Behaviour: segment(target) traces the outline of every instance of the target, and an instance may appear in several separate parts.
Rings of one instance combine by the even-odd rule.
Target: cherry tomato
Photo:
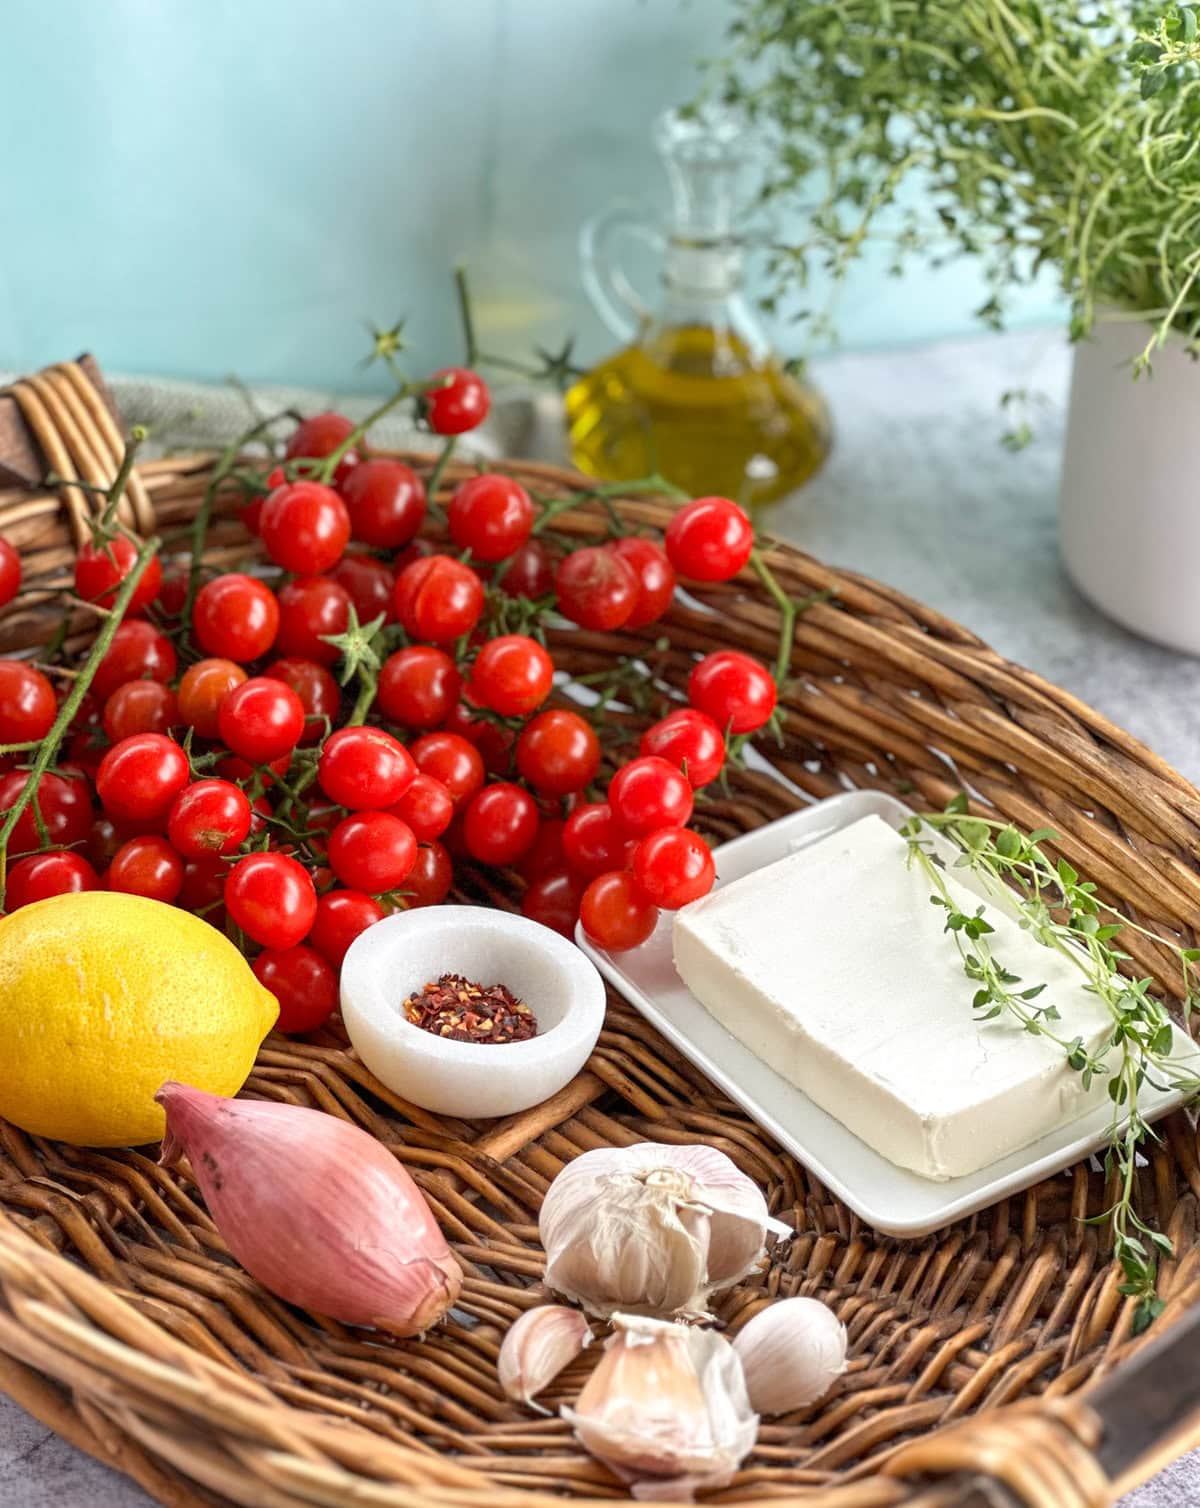
[[[426,393],[423,400],[426,420],[433,431],[441,435],[455,435],[475,429],[486,418],[490,408],[490,393],[484,381],[472,370],[458,367],[448,367],[435,372],[429,380],[431,384],[440,384]]]
[[[351,600],[346,589],[328,576],[313,576],[290,581],[280,587],[277,594],[280,618],[274,651],[286,657],[300,657],[326,664],[334,664],[340,656],[339,648],[327,641],[329,636],[343,634],[348,626]]]
[[[631,869],[643,893],[661,909],[675,910],[709,893],[715,880],[715,867],[711,851],[700,835],[689,828],[670,828],[653,832],[641,840],[634,852]]]
[[[285,446],[285,459],[325,459],[341,446],[355,428],[354,422],[344,415],[331,411],[326,411],[305,419],[300,422]]]
[[[777,696],[775,684],[766,668],[758,661],[740,651],[722,650],[708,655],[693,668],[688,680],[688,698],[692,706],[708,714],[718,726],[735,735],[756,731],[768,721],[775,709]]]
[[[450,891],[453,881],[453,865],[449,854],[441,842],[433,841],[418,847],[414,865],[404,884],[405,903],[408,909],[416,909],[442,902]]]
[[[534,843],[521,860],[519,867],[521,873],[529,882],[552,872],[565,868],[567,863],[563,847],[563,833],[565,824],[562,819],[553,818],[541,820]]]
[[[93,819],[86,842],[86,856],[98,872],[107,869],[114,855],[129,837],[135,835],[127,830],[128,824],[119,824],[104,813]]]
[[[292,755],[286,754],[257,768],[246,760],[236,755],[229,755],[219,760],[215,770],[220,777],[235,783],[242,783],[250,780],[257,776],[261,777],[263,784],[268,788],[275,783],[273,776],[286,777],[290,766]]]
[[[54,689],[45,675],[28,662],[12,659],[0,659],[0,743],[37,742],[44,738],[55,721],[58,709]]]
[[[24,858],[11,865],[8,871],[4,895],[4,910],[10,913],[26,905],[63,894],[96,890],[100,882],[95,870],[85,857],[73,852],[54,850]]]
[[[640,754],[659,756],[681,769],[694,790],[706,785],[718,776],[725,762],[725,743],[721,729],[710,716],[694,708],[678,708],[645,730],[640,741]]]
[[[139,895],[169,904],[175,901],[184,885],[184,863],[179,854],[165,838],[155,835],[142,835],[130,839],[120,847],[111,862],[105,877],[106,886],[109,890]]]
[[[427,841],[440,836],[449,826],[454,814],[454,803],[445,786],[439,781],[418,770],[404,795],[387,809],[409,825],[418,841]]]
[[[465,808],[463,823],[463,837],[468,853],[479,862],[495,866],[515,864],[530,848],[536,839],[539,819],[534,799],[521,787],[505,781],[485,787],[476,794]]]
[[[319,742],[331,726],[340,706],[341,694],[336,681],[325,666],[303,657],[274,660],[262,673],[267,678],[281,681],[292,689],[299,698],[305,713],[305,728],[300,740],[301,745]]]
[[[491,773],[506,774],[510,771],[516,736],[512,729],[479,714],[478,704],[465,692],[461,700],[452,708],[443,725],[444,730],[460,734],[475,746],[483,760],[486,770]]]
[[[253,764],[264,764],[290,754],[304,732],[305,710],[300,698],[285,682],[265,676],[254,676],[237,686],[224,697],[218,710],[218,722],[221,739],[233,753]]]
[[[275,1029],[285,1033],[302,1033],[314,1031],[327,1021],[338,1003],[337,978],[328,961],[310,945],[300,944],[284,949],[265,949],[254,961],[252,967],[257,980],[277,999],[280,1010]]]
[[[9,541],[0,536],[0,607],[7,605],[17,594],[21,586],[22,571],[19,553]]]
[[[384,917],[384,908],[368,894],[360,890],[335,889],[319,897],[315,920],[307,941],[334,969],[338,968],[353,941],[370,926]]]
[[[579,878],[564,870],[549,872],[533,880],[526,890],[520,907],[523,915],[558,932],[568,938],[573,938],[585,885]]]
[[[599,768],[601,753],[599,741],[593,728],[578,714],[567,709],[551,709],[541,713],[530,721],[517,739],[516,756],[517,768],[523,779],[542,795],[560,796],[582,789],[594,779]]]
[[[279,624],[279,607],[275,596],[263,582],[242,573],[230,573],[215,578],[199,590],[193,608],[193,630],[200,646],[207,654],[243,663],[259,658],[269,651],[275,639]]]
[[[148,679],[166,683],[174,678],[177,664],[176,652],[170,640],[152,624],[144,620],[135,619],[122,622],[117,628],[108,650],[100,660],[90,688],[94,697],[102,704],[121,685],[136,679]]]
[[[375,894],[394,890],[403,884],[415,862],[417,843],[412,831],[403,820],[386,811],[360,811],[346,818],[335,827],[329,837],[328,851],[329,863],[338,879],[348,887]]]
[[[438,643],[447,643],[471,632],[481,616],[484,604],[483,586],[478,576],[466,565],[450,556],[439,554],[415,560],[404,568],[397,577],[394,595],[394,610],[397,618],[411,638]]]
[[[96,775],[96,790],[106,811],[118,820],[153,821],[167,814],[175,798],[189,780],[188,760],[182,749],[168,737],[158,733],[143,733],[123,739],[104,755]]]
[[[107,608],[112,607],[121,583],[132,571],[138,555],[137,546],[124,536],[118,536],[99,546],[90,541],[81,548],[75,560],[74,571],[75,593],[83,600]],[[162,565],[157,556],[152,556],[148,562],[128,604],[127,613],[136,614],[154,601],[162,584]]]
[[[247,795],[236,785],[218,777],[198,780],[184,788],[175,798],[168,817],[167,833],[172,845],[184,858],[197,858],[212,854],[225,855],[233,853],[249,834],[252,822],[252,807]]]
[[[112,743],[141,732],[165,733],[180,720],[176,694],[159,681],[135,680],[119,686],[104,704],[103,729]]]
[[[559,608],[564,616],[584,629],[599,631],[615,630],[628,622],[638,603],[640,595],[639,577],[627,561],[606,547],[588,546],[573,551],[560,562],[555,573],[555,587]]]
[[[304,576],[317,575],[330,569],[342,556],[350,536],[350,517],[343,499],[332,488],[312,480],[283,484],[268,496],[262,510],[259,532],[270,558],[286,570]]]
[[[371,623],[382,614],[387,622],[392,620],[395,574],[392,568],[383,561],[359,552],[348,551],[331,571],[329,576],[346,590],[355,608],[359,622],[363,624]]]
[[[458,733],[438,731],[424,735],[412,744],[409,751],[418,769],[443,784],[457,807],[468,800],[482,787],[486,773],[482,756],[472,743]]]
[[[396,550],[409,543],[419,530],[426,514],[426,496],[423,482],[412,469],[397,460],[378,458],[364,461],[353,469],[342,486],[341,493],[349,514],[352,537],[375,548]]]
[[[37,804],[51,845],[65,847],[82,842],[88,837],[93,817],[93,807],[86,779],[46,771],[39,779],[36,791]],[[42,847],[31,800],[18,818],[9,841],[9,855],[34,852]],[[29,779],[29,771],[17,769],[0,776],[0,814],[7,812],[18,800]]]
[[[161,585],[158,594],[158,609],[167,618],[176,620],[181,616],[186,600],[190,574],[191,555],[175,556],[164,565]]]
[[[699,582],[716,582],[730,580],[747,564],[753,547],[753,526],[746,512],[730,499],[715,496],[699,498],[685,505],[675,513],[666,531],[665,546],[670,562],[681,576]]]
[[[619,824],[627,833],[640,837],[663,828],[682,827],[690,820],[693,807],[693,791],[686,778],[673,764],[656,756],[640,756],[619,768],[609,784],[608,801]]]
[[[644,627],[661,619],[671,605],[676,583],[675,571],[668,557],[660,547],[648,539],[632,536],[627,536],[617,540],[610,546],[611,550],[628,564],[634,572],[638,583],[638,596],[632,612],[623,626],[630,628]]]
[[[289,856],[280,853],[260,852],[243,857],[229,871],[224,888],[224,901],[230,918],[252,940],[270,948],[291,948],[308,934],[315,918],[317,899],[312,879],[302,865]]]
[[[443,723],[457,702],[461,686],[461,678],[454,660],[442,650],[430,645],[413,645],[396,651],[384,662],[378,680],[377,704],[384,717],[407,728],[422,730],[432,729]]]
[[[496,573],[496,586],[510,597],[534,599],[550,595],[554,585],[554,564],[549,551],[539,539],[532,538],[512,555],[503,569]]]
[[[612,952],[628,950],[646,941],[653,931],[658,918],[657,908],[643,893],[632,875],[628,871],[618,870],[605,873],[591,880],[581,899],[580,917],[586,934],[595,945]]]
[[[389,807],[405,793],[416,772],[416,767],[408,750],[386,731],[373,727],[348,727],[335,732],[325,741],[318,765],[318,783],[331,802],[353,810]]]
[[[198,914],[202,913],[215,926],[223,926],[225,914],[223,903],[224,886],[229,867],[217,857],[206,857],[185,862],[183,883],[178,900],[179,906]]]
[[[243,667],[228,659],[211,658],[198,661],[186,670],[179,684],[178,697],[179,714],[185,724],[191,726],[198,736],[214,740],[219,734],[218,708],[227,694],[247,679],[247,673]]]
[[[562,835],[562,848],[568,867],[588,880],[608,870],[624,867],[632,852],[633,842],[620,827],[610,806],[606,803],[585,803],[575,808],[566,818]]]
[[[470,691],[476,703],[504,716],[521,717],[533,712],[548,696],[553,684],[554,665],[546,649],[533,638],[518,634],[498,636],[484,644],[472,667]]]
[[[450,537],[461,550],[469,550],[475,559],[488,563],[498,562],[513,554],[530,539],[536,516],[535,507],[527,491],[514,480],[496,473],[486,473],[467,480],[455,492],[446,511]]]

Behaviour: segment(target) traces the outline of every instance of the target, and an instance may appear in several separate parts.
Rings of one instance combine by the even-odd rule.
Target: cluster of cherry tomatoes
[[[644,628],[666,612],[680,579],[726,581],[747,565],[754,540],[748,517],[727,498],[702,498],[679,509],[661,542],[637,533],[575,548],[540,533],[554,513],[509,476],[485,471],[461,483],[448,505],[443,550],[419,536],[430,510],[422,477],[396,458],[369,455],[349,418],[327,412],[299,424],[278,463],[248,485],[242,518],[278,571],[273,581],[238,570],[190,582],[190,561],[149,561],[64,742],[9,838],[5,910],[68,891],[107,887],[190,908],[257,948],[254,972],[280,998],[282,1030],[313,1030],[336,1006],[338,966],[354,938],[394,907],[436,904],[451,891],[456,857],[521,873],[525,914],[570,936],[580,918],[589,937],[610,950],[636,947],[651,933],[661,909],[675,909],[707,893],[715,877],[709,846],[690,824],[695,791],[720,776],[730,738],[762,728],[775,710],[776,684],[759,661],[732,649],[697,661],[682,704],[645,731],[637,753],[613,770],[601,801],[603,749],[588,709],[560,685],[555,705],[556,667],[535,630],[545,612],[592,631]],[[34,746],[50,732],[60,706],[50,679],[27,660],[0,660],[0,744]],[[445,436],[475,427],[488,412],[488,388],[473,371],[448,368],[425,396],[425,419]],[[120,534],[84,546],[75,563],[75,594],[108,609],[138,556],[135,543]],[[0,759],[0,817],[26,790],[32,753],[18,749]],[[497,601],[522,602],[531,633],[492,632]],[[20,559],[0,540],[0,603],[20,589]]]

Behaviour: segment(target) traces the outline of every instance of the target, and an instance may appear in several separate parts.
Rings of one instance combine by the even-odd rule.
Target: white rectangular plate
[[[671,916],[665,915],[651,938],[637,949],[614,955],[593,947],[579,930],[576,940],[604,975],[660,1032],[848,1206],[881,1233],[909,1237],[927,1234],[1027,1187],[1104,1146],[1110,1137],[1111,1107],[1106,1103],[1003,1159],[973,1174],[938,1183],[893,1165],[750,1052],[706,1011],[679,978],[672,963]],[[869,814],[876,814],[898,829],[912,813],[902,803],[880,792],[851,792],[821,801],[728,842],[715,850],[718,883],[727,883],[786,856]],[[1147,1119],[1156,1119],[1183,1102],[1183,1093],[1167,1093],[1145,1086],[1140,1094]],[[1177,1028],[1174,1055],[1200,1055],[1200,1049]],[[964,979],[964,1009],[970,1009],[968,982]]]

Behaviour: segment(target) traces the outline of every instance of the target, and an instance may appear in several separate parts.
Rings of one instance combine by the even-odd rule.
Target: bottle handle
[[[583,285],[591,303],[602,320],[621,341],[630,342],[652,318],[652,312],[634,288],[615,254],[615,242],[623,237],[641,240],[662,254],[665,248],[665,237],[635,205],[618,202],[588,220],[581,229],[579,247]]]

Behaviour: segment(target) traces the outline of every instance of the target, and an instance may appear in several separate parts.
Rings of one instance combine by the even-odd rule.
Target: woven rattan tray
[[[1200,1296],[1199,1165],[1192,1121],[1178,1112],[1142,1172],[1141,1205],[1175,1239],[1178,1255],[1160,1274],[1166,1310],[1147,1340],[1135,1341],[1102,1229],[1080,1222],[1105,1207],[1104,1176],[1083,1164],[934,1237],[905,1244],[864,1227],[616,997],[588,1068],[554,1100],[503,1123],[445,1121],[399,1101],[362,1068],[336,1028],[310,1041],[268,1038],[246,1092],[344,1115],[386,1142],[420,1182],[467,1272],[460,1314],[425,1339],[385,1347],[279,1304],[230,1262],[193,1189],[144,1152],[93,1152],[35,1140],[0,1122],[0,1386],[63,1436],[133,1477],[164,1504],[426,1508],[541,1508],[562,1497],[621,1497],[613,1478],[577,1448],[566,1425],[507,1404],[495,1383],[495,1357],[505,1326],[540,1297],[536,1211],[549,1179],[581,1149],[644,1139],[713,1141],[750,1173],[800,1234],[763,1273],[722,1298],[720,1317],[735,1328],[774,1294],[812,1293],[830,1303],[850,1328],[851,1370],[821,1407],[763,1427],[758,1447],[720,1501],[792,1500],[816,1508],[1030,1503],[1041,1508],[1096,1508],[1194,1440],[1200,1361],[1186,1310]],[[944,618],[881,585],[779,545],[769,562],[789,594],[833,593],[799,617],[783,747],[762,751],[808,798],[869,786],[938,808],[962,786],[1024,827],[1053,826],[1070,861],[1142,920],[1193,944],[1200,910],[1200,795],[1135,740]],[[770,658],[778,622],[776,609],[750,577],[699,592],[646,635],[563,632],[553,649],[576,672],[600,670],[618,653],[639,650],[663,679],[681,686],[695,652],[733,643]],[[0,654],[35,649],[62,621],[78,523],[59,496],[0,491],[0,531],[22,550],[27,590],[0,619]],[[24,394],[54,468],[102,482],[113,473],[120,439],[60,367]],[[199,507],[213,462],[192,456],[144,464],[131,499],[138,525],[178,539]],[[804,800],[765,772],[740,769],[698,820],[719,841],[784,813]],[[229,498],[219,496],[208,558],[225,566],[254,556]],[[459,899],[512,907],[519,883],[463,872]],[[570,492],[579,479],[557,469],[516,463],[512,473],[542,492]],[[629,519],[661,525],[669,505],[648,499],[616,504]],[[604,520],[585,505],[556,521],[573,534],[601,533]],[[1137,965],[1171,988],[1165,956],[1139,943]],[[86,646],[90,625],[72,621],[67,644]],[[467,473],[451,465],[443,490]]]

